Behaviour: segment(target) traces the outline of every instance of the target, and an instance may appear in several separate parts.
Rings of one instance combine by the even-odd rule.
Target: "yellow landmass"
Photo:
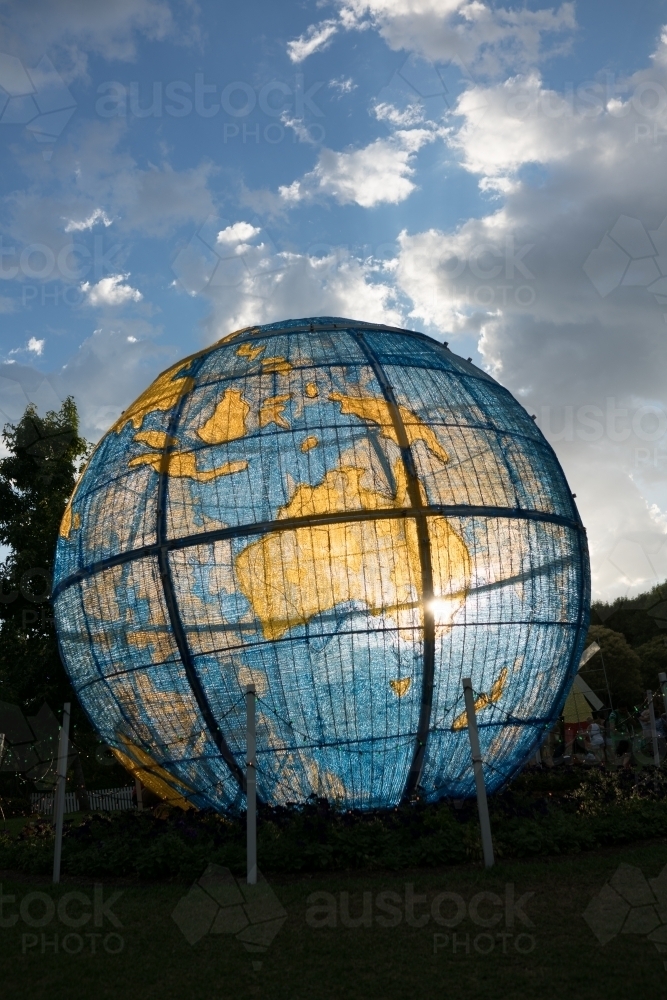
[[[265,345],[255,346],[250,342],[241,345],[236,352],[238,356],[245,357],[252,361],[256,359],[265,349]]]
[[[382,436],[399,444],[397,435],[392,418],[391,407],[386,400],[373,396],[347,396],[334,391],[328,398],[332,401],[340,403],[343,416],[351,414],[380,426]],[[433,454],[443,462],[448,462],[449,457],[432,429],[421,421],[413,412],[402,406],[397,407],[410,445],[421,439]]]
[[[393,691],[399,698],[404,696],[407,692],[411,684],[411,678],[400,678],[398,679],[389,681],[390,686]]]
[[[287,393],[267,398],[261,405],[258,420],[260,429],[272,422],[285,429],[289,429],[290,425],[284,416],[284,410],[287,402],[291,397],[291,393]]]
[[[222,338],[213,345],[213,347],[228,343],[247,333],[255,333],[259,332],[259,327],[255,326],[251,327],[242,328],[227,335]],[[208,348],[205,350],[209,350],[212,348]]]
[[[120,432],[126,424],[131,422],[136,431],[140,429],[145,416],[156,411],[167,411],[177,404],[183,396],[191,392],[195,384],[195,380],[189,376],[177,378],[178,374],[189,364],[190,359],[186,359],[186,364],[182,361],[161,374],[123,413],[111,428],[111,432]]]
[[[157,720],[168,727],[170,736],[175,740],[187,741],[198,728],[198,721],[193,701],[177,691],[162,691],[156,688],[149,675],[144,672],[137,672],[132,683],[126,680],[114,684],[114,693],[126,715],[138,729],[143,726],[141,707],[145,709],[148,717]],[[143,633],[147,638],[142,642],[139,633],[134,633],[135,638],[134,643],[142,648],[155,643],[155,634]],[[173,651],[175,647],[172,640],[166,653]]]
[[[318,438],[315,436],[309,436],[301,443],[300,450],[305,453],[314,448],[318,446],[319,442]]]
[[[149,630],[128,631],[126,636],[128,643],[142,649],[153,646],[153,662],[158,663],[166,661],[174,656],[175,650],[173,637],[170,631],[166,629]]]
[[[201,439],[210,444],[219,444],[242,438],[247,432],[247,419],[250,407],[243,397],[243,393],[239,390],[227,389],[224,394],[222,400],[218,403],[212,416],[197,430],[197,434]]]
[[[73,514],[72,509],[72,504],[73,494],[66,507],[59,529],[59,533],[62,538],[69,540],[71,531],[79,528],[81,523],[80,514],[77,512]]]
[[[153,760],[147,753],[126,739],[122,738],[128,753],[112,747],[113,752],[120,764],[128,770],[132,776],[139,779],[144,786],[164,800],[170,805],[176,806],[186,811],[196,807],[183,796],[174,786],[178,784],[181,788],[192,791],[189,787],[175,778]]]
[[[165,453],[149,453],[135,457],[128,462],[129,467],[135,467],[143,465],[150,465],[157,473],[166,472],[170,477],[181,478],[189,478],[199,482],[207,482],[219,477],[229,475],[246,469],[249,463],[245,460],[232,461],[210,470],[198,470],[196,464],[196,456],[194,452],[169,452]]]
[[[162,431],[149,430],[145,431],[141,431],[134,435],[134,441],[147,444],[150,447],[156,450],[174,446],[177,439]]]
[[[243,549],[236,559],[235,570],[240,588],[250,603],[268,641],[282,637],[285,632],[338,605],[353,601],[365,603],[372,615],[414,613],[423,616],[421,596],[421,569],[417,531],[414,518],[406,517],[300,527],[267,535]],[[350,466],[328,472],[319,485],[299,484],[290,502],[279,510],[279,519],[358,509],[372,510],[405,505],[408,486],[400,459],[395,466],[397,489],[393,498],[363,486],[364,469]],[[440,619],[439,625],[446,628],[464,599],[470,576],[470,556],[463,541],[442,516],[429,518],[434,594],[450,599],[451,612],[447,620]]]
[[[507,668],[503,668],[498,677],[493,683],[491,690],[488,694],[483,693],[478,696],[474,703],[475,713],[481,711],[500,700],[506,683],[508,672]],[[464,709],[455,719],[452,725],[453,730],[458,730],[466,728],[468,724],[467,713]]]
[[[305,390],[306,395],[310,398],[316,398],[318,395],[318,388],[316,384],[311,382],[306,385]]]
[[[263,359],[262,364],[262,373],[271,373],[286,374],[292,370],[292,365],[283,357],[277,356]]]
[[[155,737],[143,719],[143,708],[149,718],[157,719],[167,739],[175,743],[189,741],[198,730],[200,724],[192,701],[178,691],[162,691],[157,689],[147,673],[136,673],[134,683],[126,680],[114,685],[114,693],[125,715],[142,741],[149,742]],[[149,789],[171,804],[184,809],[194,808],[184,796],[183,792],[194,791],[186,783],[176,778],[154,761],[148,753],[125,736],[120,736],[125,751],[114,749],[115,754],[123,765]],[[144,647],[155,642],[155,633],[138,633],[133,633],[134,644]]]
[[[300,762],[306,773],[308,781],[315,795],[334,801],[343,800],[347,793],[344,783],[335,773],[320,768],[314,759],[302,753],[300,757]]]

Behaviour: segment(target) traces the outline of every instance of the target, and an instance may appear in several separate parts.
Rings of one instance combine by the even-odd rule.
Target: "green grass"
[[[30,928],[19,919],[13,927],[0,927],[0,978],[3,1000],[113,1000],[126,997],[205,1000],[259,998],[266,1000],[392,1000],[450,998],[465,1000],[562,1000],[567,997],[584,997],[588,1000],[627,1000],[632,996],[663,996],[667,979],[662,957],[646,937],[622,933],[602,948],[583,919],[582,912],[622,862],[639,867],[647,878],[657,875],[667,863],[667,841],[544,860],[502,862],[489,872],[476,865],[385,873],[363,872],[271,877],[271,884],[288,914],[284,925],[265,954],[248,953],[233,936],[207,936],[190,946],[170,916],[189,886],[182,882],[148,885],[105,881],[105,898],[116,890],[123,893],[112,908],[123,927],[92,928],[99,934],[121,934],[125,947],[119,955],[105,954],[102,937],[93,956],[88,940],[81,954],[69,955],[62,952],[63,935],[91,932],[89,925],[75,930],[54,920],[42,928]],[[451,931],[430,921],[423,927],[409,926],[403,918],[397,926],[345,927],[340,923],[340,893],[349,893],[350,914],[361,914],[363,893],[372,893],[373,915],[378,916],[377,894],[393,890],[403,899],[407,883],[430,900],[442,891],[457,893],[468,903],[479,892],[493,892],[504,898],[507,884],[514,883],[516,896],[533,892],[525,908],[533,927],[478,926],[468,916],[456,927],[459,949],[453,953]],[[73,890],[92,897],[92,879],[71,879],[54,888],[42,877],[17,879],[5,873],[3,891],[17,899],[4,907],[5,918],[17,912],[20,901],[30,892],[43,892],[56,901]],[[307,920],[308,896],[323,891],[334,895],[338,917],[337,927],[313,928]],[[490,955],[475,953],[474,940],[480,934],[514,934],[506,939],[507,955],[498,939]],[[534,935],[534,949],[519,955],[514,946],[518,933]],[[59,954],[41,950],[40,934],[50,941],[58,934]],[[449,942],[434,953],[434,933],[449,934]],[[25,948],[33,939],[21,940],[26,933],[38,936],[38,947]],[[44,901],[33,900],[35,917],[43,911]],[[532,939],[523,937],[520,944],[528,950]],[[495,912],[489,904],[482,914]],[[464,948],[469,934],[470,953]],[[79,913],[73,900],[72,915]],[[415,914],[427,911],[421,904]]]
[[[15,817],[5,819],[4,821],[0,819],[0,834],[7,833],[10,837],[15,838],[20,832],[29,820],[36,817]]]

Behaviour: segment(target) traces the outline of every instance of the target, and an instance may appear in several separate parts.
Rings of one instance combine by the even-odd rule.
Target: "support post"
[[[665,712],[667,713],[667,673],[661,671],[658,675],[658,679],[659,679]]]
[[[657,733],[655,715],[653,701],[653,692],[649,690],[646,690],[650,719],[652,741],[654,761],[656,767],[660,767],[660,759]]]
[[[56,792],[54,799],[55,840],[53,870],[53,883],[57,885],[60,881],[63,824],[65,805],[66,781],[69,743],[69,730],[71,703],[64,703],[62,722],[60,733],[58,756],[58,772]]]
[[[255,685],[247,685],[246,690],[246,705],[247,727],[246,752],[246,789],[247,811],[247,884],[252,885],[257,884],[256,809],[256,742],[255,719]]]
[[[464,697],[468,724],[468,730],[474,770],[478,805],[484,861],[485,867],[489,868],[494,865],[494,856],[489,816],[479,739],[474,703],[472,683],[470,678],[463,678]]]
[[[139,778],[135,776],[135,785],[137,808],[140,812],[143,810],[143,800],[142,787],[143,787]]]

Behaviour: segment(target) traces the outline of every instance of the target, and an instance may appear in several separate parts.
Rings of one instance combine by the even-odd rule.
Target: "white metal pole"
[[[667,712],[667,673],[661,671],[658,675],[658,679],[659,679],[665,712]]]
[[[648,690],[646,691],[650,717],[650,721],[653,749],[654,763],[656,767],[660,767],[660,759],[658,741],[652,691]]]
[[[247,884],[253,885],[257,883],[257,854],[256,831],[256,758],[255,703],[255,685],[247,685],[246,692],[247,738],[246,743],[246,788],[247,810]]]
[[[489,868],[494,865],[494,857],[490,823],[477,724],[474,703],[472,683],[470,678],[463,678],[464,697],[468,724],[468,731],[471,749],[476,784],[478,807],[485,867]]]
[[[53,883],[60,883],[63,822],[65,806],[66,780],[69,743],[69,730],[71,703],[64,703],[63,715],[59,741],[57,786],[54,804],[55,838],[53,873]]]

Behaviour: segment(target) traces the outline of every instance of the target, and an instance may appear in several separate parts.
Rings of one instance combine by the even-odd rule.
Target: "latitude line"
[[[337,523],[409,518],[414,517],[416,512],[412,507],[363,509],[265,521],[210,530],[176,538],[168,538],[95,561],[88,566],[76,571],[58,583],[51,596],[54,601],[67,589],[108,569],[157,555],[161,550],[174,551],[230,539],[256,536],[308,527],[315,528]],[[585,530],[581,522],[567,516],[533,509],[478,505],[454,504],[439,504],[422,507],[421,513],[427,517],[482,517],[523,520],[551,524],[585,534]]]

